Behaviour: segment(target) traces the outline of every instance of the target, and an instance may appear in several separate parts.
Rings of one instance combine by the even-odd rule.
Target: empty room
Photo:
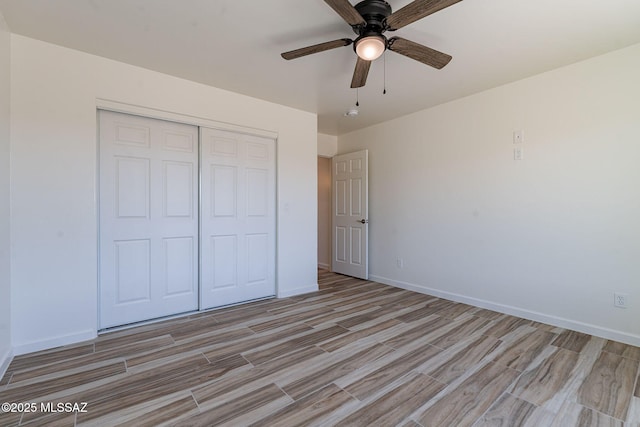
[[[640,426],[640,142],[640,1],[544,0],[271,0],[0,0],[0,426],[475,426]]]

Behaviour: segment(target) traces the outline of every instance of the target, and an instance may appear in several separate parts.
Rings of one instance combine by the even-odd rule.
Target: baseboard
[[[294,289],[281,292],[282,291],[278,291],[277,298],[284,298],[315,292],[319,290],[317,283],[308,286]]]
[[[7,370],[13,359],[14,355],[12,349],[10,348],[6,353],[6,354],[0,357],[0,379],[2,379],[7,371]]]
[[[330,270],[330,265],[328,264],[322,263],[318,263],[318,268],[321,269],[326,270]]]
[[[631,334],[591,324],[516,307],[497,303],[485,300],[447,292],[427,287],[374,275],[370,275],[368,279],[384,284],[412,291],[491,310],[510,315],[584,333],[611,340],[625,343],[631,345],[640,346],[640,335]]]
[[[59,336],[55,338],[38,341],[34,341],[20,344],[14,345],[13,351],[16,356],[43,350],[48,350],[57,347],[78,343],[84,341],[91,340],[97,337],[97,330],[88,330],[68,335]]]

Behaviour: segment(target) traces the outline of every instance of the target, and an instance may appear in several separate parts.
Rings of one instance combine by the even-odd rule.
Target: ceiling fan
[[[363,0],[354,6],[347,0],[323,0],[349,24],[357,35],[355,40],[344,38],[314,45],[287,52],[280,54],[284,59],[289,60],[353,44],[357,56],[357,60],[351,84],[351,88],[363,87],[366,83],[371,62],[381,56],[387,49],[428,65],[435,68],[440,69],[449,63],[451,56],[433,49],[400,37],[394,37],[388,38],[383,35],[386,31],[394,31],[456,3],[462,0],[416,0],[393,13],[390,5],[385,0]]]

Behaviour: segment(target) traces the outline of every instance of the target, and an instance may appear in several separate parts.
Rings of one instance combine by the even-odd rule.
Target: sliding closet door
[[[106,328],[198,309],[198,127],[104,111],[99,111],[100,201],[99,221],[100,233],[99,285],[100,291],[100,328]]]
[[[275,141],[271,139],[244,135],[230,132],[201,128],[201,308],[211,308],[275,295]]]

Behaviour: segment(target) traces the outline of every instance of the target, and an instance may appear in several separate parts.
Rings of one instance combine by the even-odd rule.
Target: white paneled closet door
[[[99,263],[100,328],[102,329],[194,310],[198,308],[198,127],[111,112],[99,111],[100,200],[99,221],[100,232]]]
[[[217,130],[201,128],[201,308],[206,309],[275,295],[275,240],[276,233],[275,201],[275,141],[272,139]]]

